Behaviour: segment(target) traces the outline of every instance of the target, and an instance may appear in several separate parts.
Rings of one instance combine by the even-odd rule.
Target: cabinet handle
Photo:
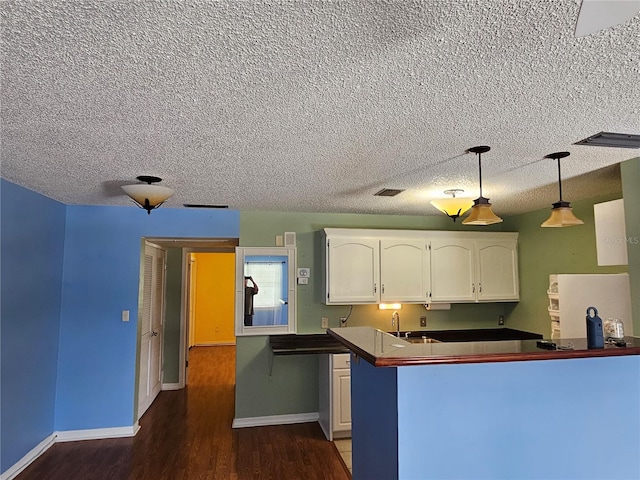
[[[482,286],[480,282],[479,285],[479,292],[482,293]]]
[[[384,295],[385,287],[384,289],[384,284],[382,284],[381,287],[381,291]]]
[[[475,293],[475,283],[472,283],[472,293]]]
[[[374,293],[377,293],[377,284],[374,283]]]

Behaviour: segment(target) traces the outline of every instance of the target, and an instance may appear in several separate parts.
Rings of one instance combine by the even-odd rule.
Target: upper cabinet
[[[517,259],[517,241],[515,238],[510,240],[475,240],[475,267],[477,286],[477,301],[515,301],[519,300],[518,266]]]
[[[515,301],[519,300],[519,288],[517,262],[517,237],[500,239],[495,233],[485,234],[474,232],[470,239],[462,239],[456,236],[431,241],[431,265],[432,302],[470,302]]]
[[[325,252],[325,303],[330,304],[398,303],[448,303],[518,301],[519,297],[517,259],[517,233],[377,230],[341,229],[324,229]]]
[[[430,263],[429,246],[426,240],[402,238],[380,240],[380,301],[387,303],[407,303],[412,302],[427,303],[430,290]]]
[[[431,279],[432,283],[431,302],[472,302],[476,300],[475,269],[474,241],[454,238],[442,238],[431,241]]]
[[[351,236],[346,236],[327,238],[326,243],[326,273],[328,281],[326,285],[326,303],[343,304],[374,303],[379,302],[379,241],[371,238]]]

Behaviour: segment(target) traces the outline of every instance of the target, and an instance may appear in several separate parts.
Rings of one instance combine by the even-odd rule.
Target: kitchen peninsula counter
[[[554,340],[558,348],[554,350],[547,350],[539,347],[536,339],[469,342],[438,342],[426,336],[420,338],[414,337],[410,341],[370,327],[348,327],[328,330],[328,334],[341,343],[355,354],[377,367],[387,367],[415,365],[473,363],[543,360],[640,355],[640,337],[625,337],[626,347],[622,347],[606,344],[604,348],[588,349],[586,338]]]
[[[544,350],[537,347],[536,340],[514,340],[487,342],[413,343],[369,327],[330,329],[328,334],[352,351],[351,372],[352,463],[354,480],[445,479],[599,479],[640,479],[640,345],[637,338],[627,337],[628,346],[588,350],[585,340],[555,340],[559,346],[573,344],[573,350]],[[607,448],[613,448],[615,462],[607,461]]]

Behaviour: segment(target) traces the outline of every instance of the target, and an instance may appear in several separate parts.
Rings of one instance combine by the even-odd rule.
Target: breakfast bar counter
[[[537,347],[537,340],[513,340],[489,342],[435,342],[427,338],[401,339],[369,327],[349,327],[329,330],[329,334],[351,351],[352,468],[354,480],[437,479],[640,479],[640,346],[638,338],[626,338],[627,346],[588,350],[585,339],[553,340],[561,350],[548,350]]]
[[[353,327],[349,328],[328,329],[328,334],[355,354],[377,367],[419,365],[450,363],[476,363],[579,358],[622,356],[627,355],[640,355],[640,337],[628,337],[624,339],[625,346],[616,346],[612,344],[605,344],[604,348],[588,349],[586,338],[543,341],[536,339],[469,342],[441,342],[425,335],[421,337],[400,337],[369,327]]]

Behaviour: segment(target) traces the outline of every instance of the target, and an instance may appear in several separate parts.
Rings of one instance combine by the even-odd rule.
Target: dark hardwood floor
[[[161,392],[140,422],[141,429],[135,437],[129,438],[60,443],[55,444],[16,478],[22,480],[112,480],[250,479],[323,479],[348,480],[350,476],[333,444],[325,439],[317,423],[237,429],[231,429],[234,412],[235,347],[230,346],[214,347],[193,347],[190,352],[189,386],[184,390]]]

